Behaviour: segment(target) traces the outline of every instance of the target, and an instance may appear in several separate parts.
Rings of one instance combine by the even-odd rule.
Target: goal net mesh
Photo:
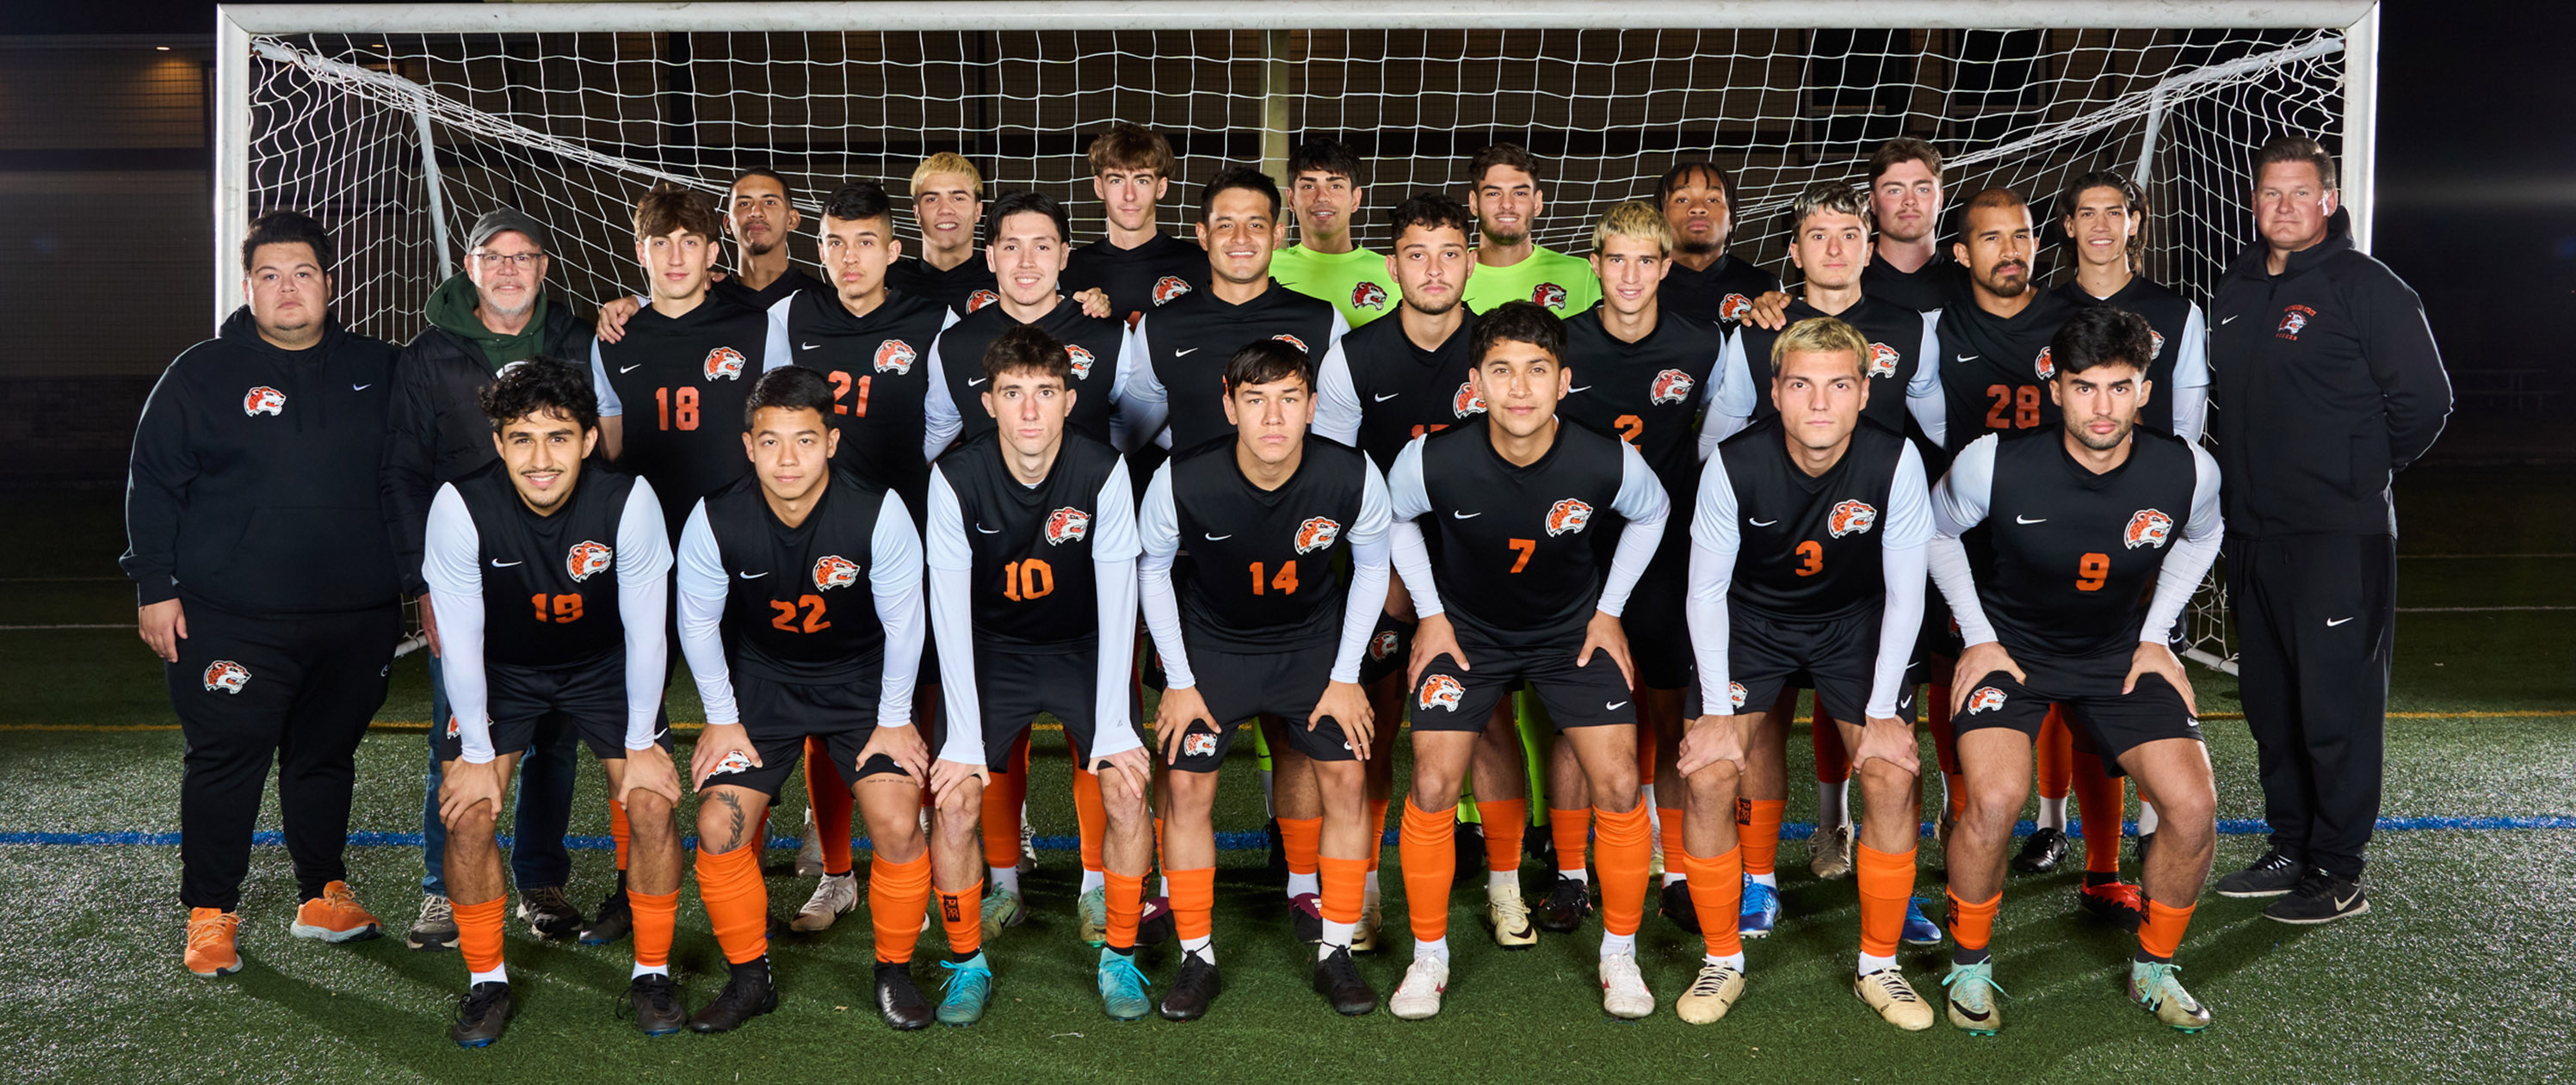
[[[829,189],[853,180],[879,180],[900,197],[921,157],[952,149],[978,163],[991,192],[1036,188],[1067,202],[1079,241],[1105,228],[1083,154],[1091,136],[1115,120],[1165,132],[1179,159],[1164,229],[1187,221],[1198,184],[1224,165],[1261,162],[1298,138],[1327,135],[1350,144],[1366,163],[1367,207],[1354,224],[1362,246],[1386,242],[1382,211],[1417,191],[1464,192],[1463,160],[1491,142],[1520,142],[1546,162],[1539,243],[1579,253],[1596,218],[1615,202],[1650,196],[1656,178],[1676,163],[1710,159],[1732,170],[1737,189],[1734,252],[1785,273],[1785,211],[1797,191],[1817,179],[1860,183],[1868,154],[1888,138],[1911,134],[1941,146],[1953,199],[1997,182],[2023,190],[2045,223],[2058,186],[2089,169],[2138,173],[2151,203],[2145,274],[2204,300],[2229,258],[2250,240],[2251,155],[2267,137],[2304,133],[2340,147],[2343,58],[2336,29],[1906,30],[984,30],[884,33],[633,33],[606,26],[584,33],[255,35],[246,147],[250,210],[306,209],[340,233],[339,316],[357,331],[401,342],[419,329],[425,296],[453,267],[470,221],[497,205],[521,208],[554,230],[553,287],[588,305],[636,289],[629,220],[635,198],[657,180],[722,194],[738,169],[764,166],[787,176],[809,220]],[[2194,603],[2188,640],[2207,663],[2231,657],[2215,585]],[[2051,236],[2038,261],[2052,281],[2071,275],[2071,255]],[[791,252],[811,267],[811,238],[796,238]],[[914,235],[908,207],[899,201],[899,233]]]

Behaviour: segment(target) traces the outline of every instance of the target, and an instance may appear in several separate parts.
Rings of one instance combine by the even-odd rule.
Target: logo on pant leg
[[[715,768],[710,772],[710,776],[728,774],[747,773],[753,766],[748,755],[739,750],[728,752]]]
[[[1991,686],[1983,686],[1973,691],[1967,702],[1967,713],[1976,714],[1991,710],[1999,710],[2005,704],[2006,696],[2001,690]]]
[[[209,664],[203,675],[203,686],[208,691],[221,691],[230,694],[238,694],[252,677],[250,672],[239,663],[229,660],[217,660]]]
[[[1417,711],[1425,711],[1435,708],[1442,708],[1456,713],[1463,698],[1463,685],[1452,676],[1435,674],[1425,680],[1419,692]]]
[[[1393,630],[1384,630],[1377,633],[1371,640],[1369,650],[1372,661],[1383,661],[1395,652],[1399,644],[1398,634]]]
[[[1746,688],[1739,682],[1730,682],[1729,691],[1731,707],[1739,711],[1745,707],[1748,695]]]
[[[1204,757],[1213,756],[1216,752],[1219,737],[1214,733],[1194,731],[1184,735],[1183,746],[1183,755],[1190,757]]]

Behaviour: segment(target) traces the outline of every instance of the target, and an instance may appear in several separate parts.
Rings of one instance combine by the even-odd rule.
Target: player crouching
[[[2218,553],[2222,530],[2218,469],[2209,455],[2179,439],[2133,428],[2152,391],[2143,363],[2155,350],[2144,318],[2105,306],[2083,310],[2063,323],[2048,347],[2057,370],[2048,387],[2063,413],[2062,432],[1981,437],[1962,451],[1932,497],[1937,533],[1930,551],[1931,569],[1965,636],[1953,687],[1958,750],[1969,792],[1968,814],[1946,841],[1956,955],[1945,983],[1951,1024],[1988,1035],[2001,1024],[1989,942],[2000,899],[2010,835],[2029,788],[2035,737],[2052,703],[2064,710],[2083,742],[2155,795],[2163,822],[2141,877],[2147,908],[2129,978],[2130,998],[2176,1029],[2199,1032],[2211,1016],[2180,983],[2173,959],[2209,870],[2215,832],[2213,782],[2188,679],[2167,644],[2171,627]],[[1960,535],[1982,525],[1987,557],[1974,573]]]
[[[634,965],[629,995],[641,1029],[651,1036],[675,1033],[686,1019],[668,968],[680,877],[679,836],[672,813],[681,794],[666,732],[656,731],[667,657],[664,620],[671,556],[660,507],[650,484],[637,477],[584,465],[600,440],[594,395],[583,373],[566,364],[540,358],[508,367],[480,394],[500,461],[440,488],[428,517],[423,569],[439,622],[451,715],[442,747],[441,817],[446,825],[445,869],[471,986],[449,1035],[461,1046],[483,1047],[500,1038],[514,1009],[502,954],[505,889],[494,826],[517,762],[543,718],[567,718],[602,764],[611,797],[626,804],[630,826],[628,893],[632,904]]]
[[[933,883],[940,885],[961,1006],[951,1024],[965,1024],[980,1016],[990,988],[973,901],[980,891],[974,786],[944,779],[934,817],[936,840],[925,842],[918,814],[929,773],[927,746],[912,721],[911,702],[924,632],[921,546],[901,497],[828,463],[841,435],[832,423],[833,388],[818,371],[790,366],[764,374],[747,399],[744,442],[753,473],[701,500],[683,528],[677,566],[680,641],[708,715],[691,767],[700,794],[696,866],[702,902],[732,975],[723,993],[688,1021],[698,1033],[728,1032],[778,1004],[767,956],[767,896],[759,865],[763,818],[812,737],[846,773],[873,848],[868,894],[876,938],[874,1004],[895,1029],[918,1029],[932,1019],[909,970]]]

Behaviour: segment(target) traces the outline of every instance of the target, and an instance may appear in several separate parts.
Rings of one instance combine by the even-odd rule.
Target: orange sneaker
[[[326,884],[322,896],[302,903],[297,912],[290,932],[297,937],[340,943],[375,938],[381,933],[381,922],[359,905],[353,891],[345,882],[336,880]]]
[[[187,929],[184,965],[193,974],[204,977],[219,977],[239,971],[244,966],[236,947],[236,932],[240,922],[239,913],[212,908],[193,908],[190,913]]]

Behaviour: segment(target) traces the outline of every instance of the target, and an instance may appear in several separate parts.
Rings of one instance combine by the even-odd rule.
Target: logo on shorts
[[[1306,345],[1300,338],[1288,333],[1280,333],[1272,336],[1273,340],[1285,342],[1301,352],[1309,351]]]
[[[1464,692],[1463,685],[1452,676],[1436,674],[1426,678],[1419,692],[1416,711],[1425,711],[1439,707],[1456,713],[1463,698]]]
[[[1739,321],[1751,311],[1752,301],[1741,293],[1729,293],[1722,299],[1719,309],[1720,319],[1726,321]]]
[[[1360,282],[1354,287],[1350,300],[1351,307],[1355,309],[1383,310],[1390,298],[1385,286],[1372,282]]]
[[[1398,634],[1393,630],[1379,631],[1372,639],[1369,648],[1371,661],[1383,661],[1395,652],[1399,644]]]
[[[1666,369],[1657,374],[1650,388],[1650,403],[1656,405],[1685,402],[1693,389],[1695,383],[1685,372],[1674,369]]]
[[[2007,697],[2001,690],[1991,686],[1982,686],[1973,691],[1967,701],[1967,713],[1976,714],[1991,710],[2001,710]]]
[[[1540,283],[1533,289],[1530,300],[1535,303],[1551,309],[1563,309],[1568,305],[1569,293],[1565,287],[1554,283]]]
[[[743,373],[747,360],[744,354],[734,348],[721,346],[709,351],[703,362],[704,379],[711,381],[717,379],[738,379]]]
[[[1096,358],[1090,351],[1078,345],[1067,344],[1066,350],[1070,362],[1071,376],[1077,380],[1085,379],[1095,364]]]
[[[2168,541],[2173,524],[2172,518],[2158,510],[2147,509],[2136,512],[2129,521],[2124,532],[2124,546],[2128,549],[2147,547],[2162,548]]]
[[[715,768],[710,771],[710,776],[743,773],[748,772],[753,766],[748,755],[736,749],[727,753]]]
[[[1471,382],[1463,382],[1453,397],[1453,416],[1463,419],[1473,414],[1481,414],[1487,412],[1487,405],[1476,392]]]
[[[1341,528],[1337,522],[1322,516],[1306,519],[1300,526],[1295,537],[1295,551],[1302,554],[1330,547],[1337,541]]]
[[[1549,511],[1545,523],[1547,533],[1550,537],[1579,532],[1586,526],[1593,509],[1586,503],[1572,497],[1557,501]]]
[[[1206,757],[1215,755],[1218,743],[1218,736],[1212,732],[1194,731],[1183,736],[1183,755],[1190,757]]]
[[[576,544],[568,550],[567,567],[569,575],[577,582],[585,580],[590,576],[610,568],[613,558],[613,549],[599,542],[587,540]]]
[[[2048,381],[2053,380],[2055,373],[2053,362],[2051,358],[2051,348],[2043,346],[2037,356],[2034,368],[2040,381]]]
[[[965,303],[965,312],[971,314],[983,308],[1000,300],[999,296],[995,291],[987,289],[980,289],[973,292],[967,299]]]
[[[1081,510],[1069,506],[1054,511],[1049,517],[1045,531],[1046,541],[1051,545],[1059,545],[1068,541],[1078,541],[1085,538],[1091,522],[1091,515]]]
[[[2310,324],[2316,315],[2316,311],[2311,307],[2295,304],[2286,307],[2283,316],[2276,329],[2276,337],[2296,341],[2300,332]]]
[[[812,571],[813,582],[818,590],[824,590],[851,585],[858,579],[860,568],[856,563],[837,555],[827,555],[817,560]]]
[[[897,339],[883,341],[875,353],[873,360],[874,370],[878,372],[893,372],[899,374],[908,374],[917,358],[916,351],[905,341]]]
[[[229,660],[216,660],[207,667],[203,676],[204,688],[208,691],[220,691],[237,695],[251,678],[250,672],[239,663]]]
[[[1856,499],[1843,501],[1836,505],[1831,512],[1828,525],[1830,534],[1838,539],[1846,534],[1865,533],[1874,526],[1878,511],[1872,506]]]
[[[1749,696],[1743,683],[1730,681],[1729,691],[1731,706],[1737,710],[1743,709]]]
[[[1866,372],[1867,376],[1874,378],[1894,377],[1901,356],[1896,349],[1886,344],[1873,342],[1870,346],[1870,352]]]
[[[281,416],[286,397],[280,390],[260,385],[249,390],[244,398],[244,409],[246,416],[256,416],[262,414]]]
[[[1181,277],[1168,275],[1160,278],[1155,285],[1152,294],[1153,304],[1158,307],[1193,291],[1192,285]]]

